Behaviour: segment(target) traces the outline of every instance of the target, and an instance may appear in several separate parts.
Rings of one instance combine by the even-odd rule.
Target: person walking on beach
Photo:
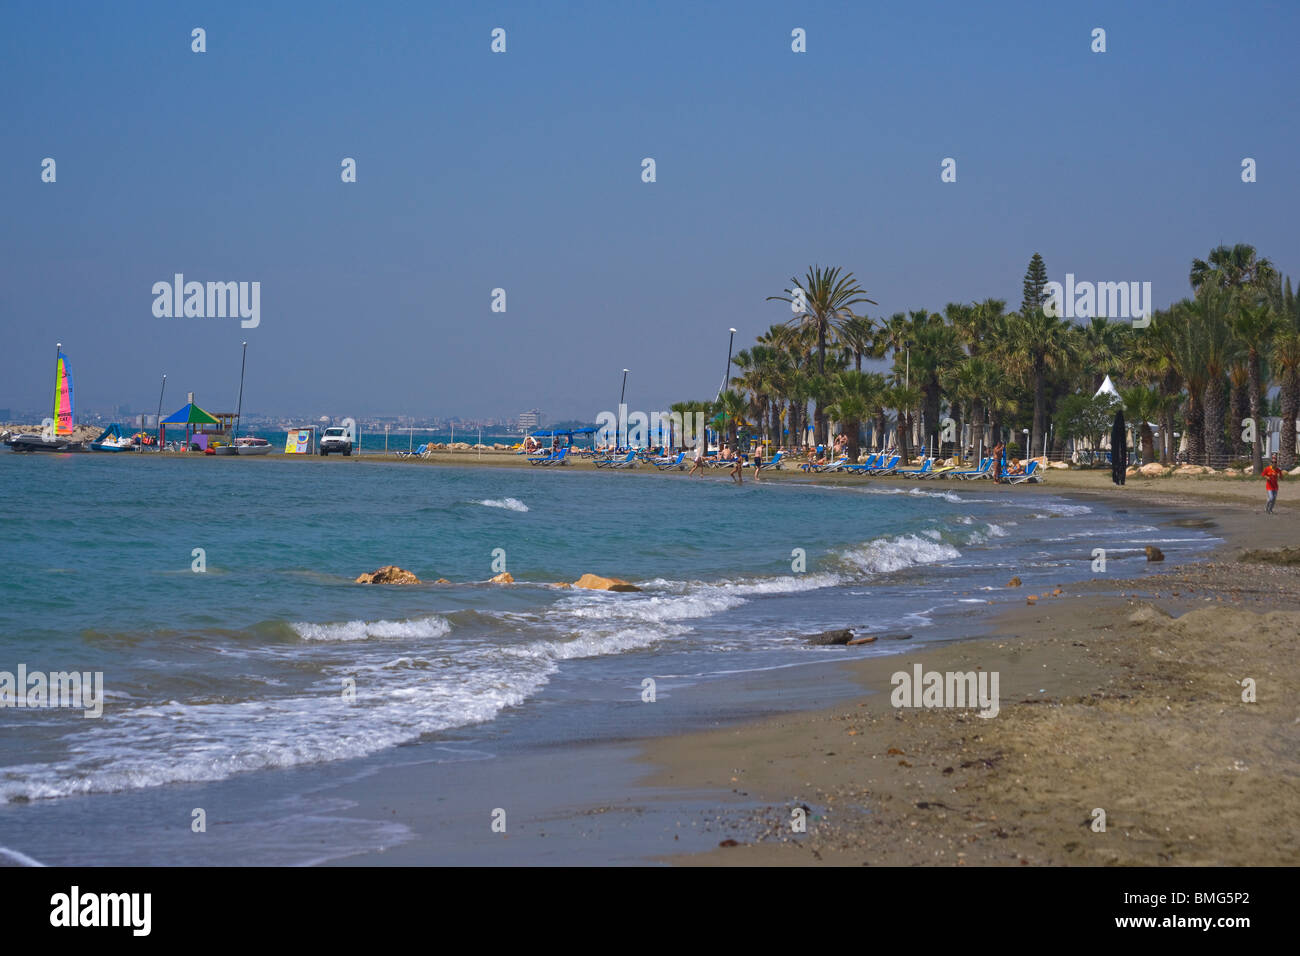
[[[730,475],[737,484],[743,484],[743,471],[744,461],[740,454],[736,453],[730,473]]]
[[[1127,447],[1127,429],[1122,409],[1116,411],[1111,434],[1112,482],[1122,487],[1125,483],[1128,464]]]
[[[754,454],[754,467],[755,465],[754,479],[756,482],[760,480],[759,475],[761,471],[763,459],[763,449],[760,443]]]
[[[1266,482],[1266,491],[1267,495],[1266,512],[1272,515],[1279,488],[1279,480],[1282,474],[1278,464],[1278,457],[1275,453],[1270,460],[1270,464],[1262,470],[1262,474]]]
[[[704,461],[705,451],[703,443],[698,443],[696,448],[693,467],[688,473],[688,477],[694,474],[698,471],[702,478],[704,473]]]
[[[995,483],[1001,483],[1005,462],[1005,446],[1000,440],[994,447],[992,451],[993,459],[993,479]]]

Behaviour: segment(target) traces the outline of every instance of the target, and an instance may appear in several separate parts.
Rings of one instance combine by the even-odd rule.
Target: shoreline
[[[642,752],[647,785],[728,794],[734,790],[769,803],[763,810],[722,810],[744,837],[706,852],[665,858],[675,865],[1281,865],[1295,862],[1300,846],[1290,822],[1300,810],[1300,727],[1285,694],[1300,678],[1294,650],[1300,626],[1300,568],[1242,563],[1235,551],[1289,546],[1294,539],[1293,518],[1237,502],[1238,495],[1199,496],[1182,487],[1177,498],[1144,489],[1056,488],[1060,494],[1163,509],[1223,537],[1210,562],[1168,566],[1141,579],[1099,579],[994,615],[994,628],[1006,638],[974,638],[894,657],[842,663],[866,696],[847,705],[653,741]],[[1001,711],[986,721],[970,710],[893,708],[890,674],[916,665],[934,671],[997,671],[1001,677]],[[791,812],[806,806],[807,833],[793,833]],[[1242,702],[1244,677],[1257,681],[1257,703]],[[1106,832],[1093,831],[1096,808],[1107,811]]]

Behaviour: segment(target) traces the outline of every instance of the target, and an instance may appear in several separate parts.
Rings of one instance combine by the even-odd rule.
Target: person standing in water
[[[1263,469],[1262,474],[1266,482],[1266,491],[1267,497],[1266,512],[1272,515],[1279,488],[1279,482],[1282,472],[1278,465],[1278,457],[1275,453],[1271,458],[1268,466]]]

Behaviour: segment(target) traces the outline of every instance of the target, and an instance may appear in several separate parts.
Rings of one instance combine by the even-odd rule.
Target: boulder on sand
[[[421,583],[415,574],[395,566],[384,566],[372,573],[362,573],[353,583],[396,584],[417,584]]]
[[[574,587],[597,590],[628,592],[640,591],[641,589],[622,579],[604,577],[585,572],[577,581],[573,582]]]
[[[1011,588],[1018,587],[1022,585],[1021,579],[1017,576],[1012,577],[1008,583],[1007,587]]]
[[[489,579],[489,583],[495,583],[502,584],[515,582],[512,576],[509,572],[502,572]]]
[[[1171,473],[1171,469],[1157,462],[1151,462],[1141,466],[1139,469],[1140,474],[1147,477],[1163,477]]]
[[[1158,547],[1152,546],[1146,546],[1145,551],[1148,562],[1159,562],[1164,560],[1164,554]]]

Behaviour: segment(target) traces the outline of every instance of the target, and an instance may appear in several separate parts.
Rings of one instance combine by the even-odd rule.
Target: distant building
[[[541,425],[543,421],[543,417],[541,413],[538,409],[534,409],[522,413],[518,416],[517,423],[518,430],[522,434],[527,434],[538,429]]]

